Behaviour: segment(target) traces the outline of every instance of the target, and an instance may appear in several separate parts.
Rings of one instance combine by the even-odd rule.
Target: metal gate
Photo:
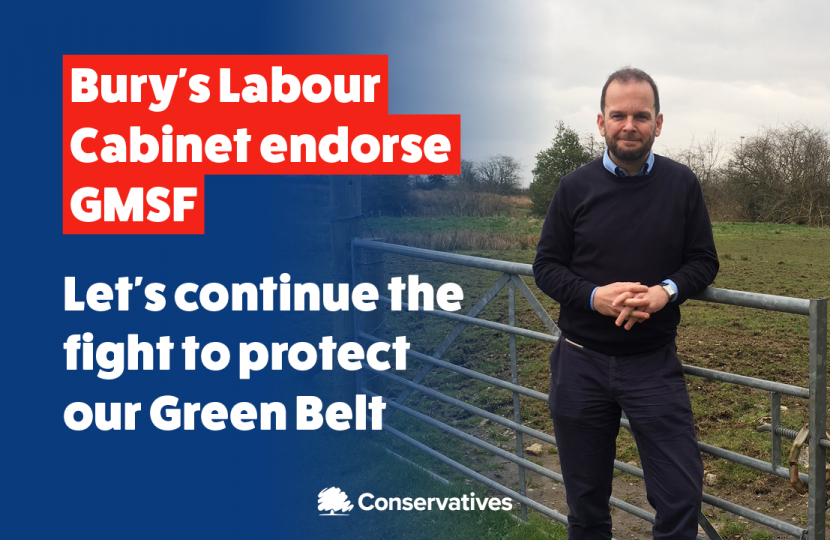
[[[424,362],[424,367],[410,380],[388,372],[373,372],[403,386],[404,390],[394,401],[384,397],[389,414],[400,411],[518,465],[518,491],[498,483],[384,424],[385,431],[449,466],[520,503],[522,519],[526,519],[527,507],[565,524],[568,517],[526,497],[525,469],[562,483],[561,475],[525,459],[522,435],[528,435],[556,446],[555,437],[523,425],[519,400],[520,395],[547,402],[548,395],[520,385],[518,380],[516,335],[554,344],[558,341],[559,329],[520,276],[533,276],[532,265],[428,250],[354,238],[352,242],[353,282],[359,284],[370,271],[373,262],[366,257],[371,253],[387,253],[457,265],[501,272],[501,276],[465,315],[439,310],[422,311],[426,314],[455,321],[455,326],[431,356],[409,349],[408,355]],[[694,298],[703,301],[809,316],[809,387],[805,388],[708,369],[684,365],[685,374],[769,392],[771,409],[771,458],[769,462],[700,442],[699,447],[702,452],[780,477],[789,478],[789,470],[781,465],[781,438],[795,439],[797,433],[781,426],[781,395],[809,400],[809,433],[821,435],[809,437],[809,472],[798,476],[808,487],[808,520],[806,529],[704,493],[702,502],[796,538],[808,540],[825,540],[825,513],[827,505],[825,486],[825,454],[830,442],[824,438],[826,422],[827,299],[803,299],[711,288]],[[511,381],[507,382],[445,361],[440,358],[468,325],[474,325],[508,333],[511,364]],[[405,406],[406,399],[414,390],[511,429],[515,432],[516,452],[509,452]],[[514,420],[507,419],[422,385],[424,379],[436,366],[513,392]],[[522,295],[550,333],[542,333],[515,326],[515,308],[516,290]],[[506,285],[508,289],[509,325],[478,318],[479,313]],[[355,338],[371,342],[385,341],[371,334],[379,325],[367,327],[365,314],[355,311]],[[612,497],[610,505],[653,523],[654,513]],[[699,522],[707,536],[698,538],[715,540],[721,538],[702,513]],[[615,468],[643,479],[643,470],[615,460]],[[358,391],[377,396],[368,386],[362,369],[358,374]],[[620,425],[629,430],[628,421],[623,417]],[[380,297],[382,303],[391,304],[390,297]]]

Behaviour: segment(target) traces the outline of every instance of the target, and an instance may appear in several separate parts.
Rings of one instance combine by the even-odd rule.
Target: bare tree
[[[751,219],[746,210],[747,204],[741,188],[727,182],[726,166],[728,154],[726,147],[717,137],[716,132],[712,132],[702,141],[691,140],[688,147],[677,150],[671,150],[667,152],[669,157],[688,166],[696,175],[700,183],[709,212],[713,220],[742,220]]]
[[[669,157],[688,166],[696,175],[705,192],[706,187],[717,182],[719,172],[724,163],[726,153],[723,144],[718,140],[716,132],[712,132],[702,141],[696,141],[692,139],[688,148],[669,152]]]
[[[746,139],[729,163],[728,172],[729,182],[742,188],[751,218],[757,221],[803,224],[817,226],[830,225],[830,137],[826,130],[797,123],[775,128],[767,127],[760,130],[757,135]]]
[[[474,171],[480,182],[483,191],[500,194],[512,194],[518,192],[520,184],[522,166],[514,157],[499,154],[494,156],[489,157],[476,164]]]
[[[591,160],[593,160],[602,157],[605,151],[606,147],[605,141],[589,133],[582,136],[581,139],[581,145],[588,154]]]

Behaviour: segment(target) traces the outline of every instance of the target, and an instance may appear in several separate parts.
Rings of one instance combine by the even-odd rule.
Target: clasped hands
[[[620,326],[624,324],[625,330],[630,330],[635,323],[640,323],[649,319],[650,315],[662,309],[669,301],[668,295],[661,285],[648,287],[639,283],[629,282],[616,282],[598,288],[594,295],[593,305],[595,310],[604,315],[616,318],[615,325]]]

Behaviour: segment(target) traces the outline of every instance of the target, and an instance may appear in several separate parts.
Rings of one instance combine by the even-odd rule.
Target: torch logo
[[[348,516],[348,512],[352,510],[353,506],[346,493],[335,487],[331,487],[322,490],[318,496],[318,510],[322,512],[320,516]]]

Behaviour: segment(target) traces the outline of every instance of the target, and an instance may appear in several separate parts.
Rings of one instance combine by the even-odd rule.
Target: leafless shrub
[[[702,141],[692,140],[688,147],[668,152],[668,157],[689,167],[696,175],[700,183],[708,209],[712,221],[743,221],[751,219],[746,210],[746,203],[740,195],[740,190],[728,181],[725,165],[728,154],[724,144],[718,140],[716,133],[712,132]]]
[[[743,141],[729,162],[726,177],[736,196],[745,203],[747,212],[753,221],[825,226],[830,225],[830,138],[826,130],[798,123],[775,128],[767,127],[760,130],[758,134]]]
[[[692,141],[689,147],[669,152],[670,157],[690,167],[698,176],[712,221],[751,221],[826,226],[830,225],[830,137],[826,130],[799,123],[775,127],[763,127],[756,136],[742,137],[728,153],[713,133],[701,142]]]

